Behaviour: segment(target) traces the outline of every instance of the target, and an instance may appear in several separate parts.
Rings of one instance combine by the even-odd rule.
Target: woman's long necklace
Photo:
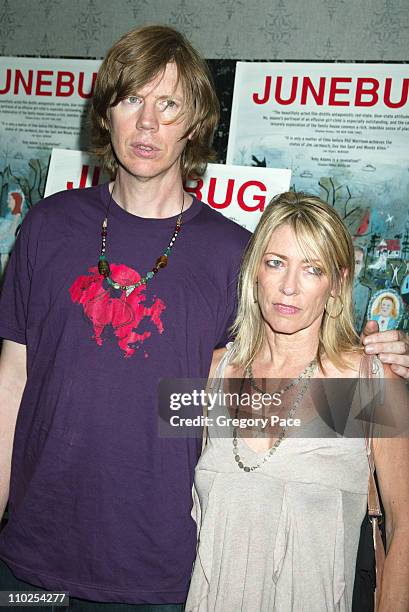
[[[238,445],[237,428],[233,428],[233,454],[238,467],[239,468],[246,472],[250,472],[259,468],[270,459],[277,449],[286,435],[287,427],[284,427],[277,439],[266,453],[261,461],[251,466],[245,465],[238,451]],[[308,387],[308,381],[313,375],[316,369],[317,364],[317,360],[313,359],[301,374],[288,385],[280,392],[283,392],[297,385],[303,378],[305,381],[297,395],[293,404],[287,415],[287,420],[294,417]],[[238,418],[239,410],[239,406],[237,404],[235,418]],[[249,379],[251,384],[252,384],[251,379]]]
[[[292,381],[278,391],[276,392],[281,395],[290,389],[299,384],[302,379],[309,375],[310,368],[316,361],[315,359],[310,362],[297,378],[292,380]],[[246,369],[246,373],[249,380],[251,386],[257,391],[264,394],[267,393],[257,385],[255,381],[252,369],[251,363]]]
[[[182,205],[180,213],[177,218],[174,230],[168,245],[156,262],[152,269],[143,276],[136,283],[125,285],[118,283],[111,278],[111,272],[109,263],[106,257],[106,248],[108,221],[108,214],[113,195],[115,184],[112,189],[102,225],[101,236],[101,250],[98,263],[98,271],[106,280],[111,287],[124,291],[127,297],[136,289],[142,285],[146,285],[157,273],[161,269],[166,267],[170,253],[179,234],[182,226],[182,221],[184,206],[184,192],[183,194]]]

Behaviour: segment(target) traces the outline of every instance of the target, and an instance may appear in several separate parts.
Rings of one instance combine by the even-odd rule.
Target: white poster
[[[88,110],[100,61],[55,59],[0,57],[0,244],[1,272],[7,260],[23,217],[29,208],[42,197],[50,154],[53,147],[82,148],[89,146],[87,123]]]
[[[67,189],[91,187],[100,184],[109,180],[108,174],[104,172],[98,159],[88,153],[76,150],[58,149],[53,149],[51,155],[44,196],[46,197],[53,194]]]
[[[219,164],[209,164],[205,175],[198,181],[190,181],[185,187],[186,191],[195,195],[200,199],[232,220],[253,231],[266,205],[273,196],[289,189],[291,174],[289,170],[283,169],[236,167]],[[50,195],[61,190],[95,185],[108,180],[107,175],[103,173],[97,160],[91,156],[81,151],[54,149],[52,152],[46,186],[45,195]]]
[[[239,62],[237,66],[227,158],[227,163],[291,169],[293,188],[318,195],[335,207],[350,230],[356,246],[357,273],[355,296],[359,327],[363,322],[371,298],[381,290],[393,290],[402,297],[405,314],[395,321],[401,328],[409,329],[409,205],[409,73],[407,64],[257,63]]]
[[[218,164],[209,164],[203,177],[198,181],[188,183],[185,187],[186,191],[194,194],[201,200],[250,231],[254,230],[265,207],[275,195],[289,190],[291,178],[291,172],[287,169],[263,168],[253,168],[242,166]]]

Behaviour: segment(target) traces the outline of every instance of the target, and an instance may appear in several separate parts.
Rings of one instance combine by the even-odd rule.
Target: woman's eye
[[[270,259],[266,261],[267,266],[271,267],[272,268],[278,268],[283,264],[282,260],[276,259]]]
[[[311,265],[307,267],[307,271],[311,274],[317,276],[321,276],[323,273],[322,269],[317,266],[313,266]]]

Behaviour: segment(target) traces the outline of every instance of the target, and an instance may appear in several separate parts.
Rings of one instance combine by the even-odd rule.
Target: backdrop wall
[[[269,0],[114,0],[38,0],[31,2],[24,0],[0,0],[0,54],[79,57],[102,57],[115,39],[134,26],[152,23],[170,24],[184,32],[207,58],[242,59],[374,60],[383,61],[400,61],[408,59],[409,15],[407,0]]]

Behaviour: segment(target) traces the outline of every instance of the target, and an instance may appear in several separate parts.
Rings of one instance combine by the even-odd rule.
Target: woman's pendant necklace
[[[106,280],[111,287],[124,291],[127,297],[136,289],[142,285],[146,285],[157,273],[160,269],[165,268],[168,262],[168,258],[181,229],[184,205],[184,192],[183,194],[182,205],[180,213],[177,218],[174,230],[167,247],[156,261],[152,269],[143,276],[135,284],[123,285],[115,281],[111,277],[111,272],[109,263],[106,257],[106,245],[107,239],[108,217],[109,208],[112,200],[115,183],[107,206],[105,217],[102,224],[101,237],[101,249],[98,264],[98,271]]]
[[[277,439],[266,453],[261,461],[250,466],[245,464],[238,450],[238,434],[236,426],[233,430],[233,452],[234,458],[238,467],[245,472],[252,472],[262,467],[272,456],[280,445],[286,435],[287,427],[285,426],[280,433]],[[284,392],[297,385],[301,380],[305,381],[297,395],[293,404],[287,415],[287,420],[294,417],[303,398],[307,389],[309,379],[314,375],[317,365],[317,360],[313,359],[299,376],[293,380],[291,384],[286,386],[283,391]],[[251,375],[250,384],[254,387],[259,390],[254,381],[252,369],[250,369]],[[239,403],[235,412],[235,418],[239,417]],[[245,378],[243,378],[242,385],[243,385]]]

